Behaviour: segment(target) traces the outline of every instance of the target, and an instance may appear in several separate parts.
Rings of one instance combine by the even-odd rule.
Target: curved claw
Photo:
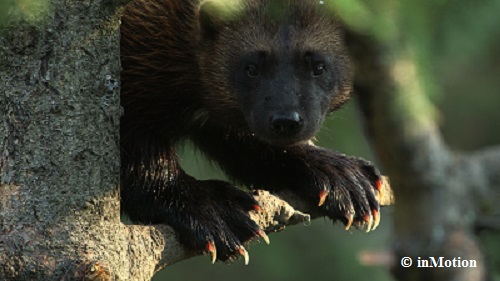
[[[374,229],[372,229],[372,228],[374,220],[373,221],[373,216],[371,214],[367,214],[364,218],[365,222],[367,222],[366,232],[368,233],[369,232]]]
[[[265,243],[269,245],[270,244],[270,240],[266,233],[262,230],[259,230],[257,233],[257,235],[261,237],[265,242]]]
[[[245,266],[246,265],[248,265],[249,261],[249,255],[245,248],[242,246],[240,246],[236,251],[236,252],[244,257]]]
[[[210,254],[211,256],[211,260],[212,264],[214,264],[217,258],[217,253],[216,248],[213,242],[212,241],[208,241],[210,242],[207,242],[206,249]]]
[[[382,189],[382,185],[383,183],[381,178],[379,178],[376,182],[376,190],[378,190],[380,192]]]
[[[345,229],[346,231],[349,230],[353,223],[354,219],[354,215],[352,214],[347,214],[346,217],[347,221]]]
[[[328,191],[324,190],[322,190],[321,192],[320,190],[319,197],[319,201],[318,206],[322,206],[325,202],[326,198],[328,194]]]
[[[378,210],[374,209],[372,209],[372,213],[374,222],[372,229],[373,230],[374,230],[379,226],[380,220],[380,212]]]

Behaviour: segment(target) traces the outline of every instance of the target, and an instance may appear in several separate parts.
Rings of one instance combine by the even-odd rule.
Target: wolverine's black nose
[[[294,112],[277,112],[270,116],[270,124],[273,131],[278,134],[284,136],[288,136],[296,134],[301,128],[303,124],[303,120],[299,114],[300,113]]]

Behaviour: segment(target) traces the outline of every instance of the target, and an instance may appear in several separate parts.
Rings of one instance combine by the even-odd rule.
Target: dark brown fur
[[[128,112],[132,119],[140,118],[150,120],[158,118],[158,110],[163,110],[173,104],[165,93],[170,92],[175,105],[179,98],[175,93],[192,95],[192,100],[197,100],[197,106],[211,113],[211,118],[223,122],[227,120],[239,121],[235,125],[240,129],[246,130],[246,123],[242,118],[239,103],[231,93],[227,78],[230,71],[224,63],[224,58],[242,52],[248,52],[255,49],[270,51],[279,43],[279,29],[283,24],[279,22],[269,22],[266,18],[275,16],[271,12],[263,13],[261,6],[270,1],[264,0],[241,1],[241,10],[245,11],[244,16],[239,16],[232,25],[252,27],[224,33],[217,39],[217,44],[207,43],[199,38],[200,30],[197,16],[198,0],[177,0],[163,1],[137,1],[131,4],[123,19],[122,29],[131,30],[122,34],[122,62],[125,69],[122,73],[123,87],[122,93],[125,107],[129,104],[143,104],[148,106],[147,110],[142,109],[138,112]],[[283,1],[278,8],[294,6],[301,11],[299,20],[290,24],[303,26],[303,31],[289,43],[298,49],[319,50],[337,55],[341,62],[339,71],[342,75],[338,94],[331,99],[330,112],[336,110],[349,99],[351,88],[351,72],[348,58],[342,42],[341,29],[334,17],[321,15],[309,6],[311,1],[289,1]],[[164,122],[153,122],[164,128]],[[284,18],[290,17],[290,14],[280,14]],[[145,102],[154,99],[154,104]],[[294,12],[288,9],[283,12]],[[234,42],[238,42],[236,49]],[[216,73],[210,69],[217,69]]]
[[[347,223],[351,215],[357,224],[364,224],[368,217],[375,216],[379,208],[373,187],[380,175],[369,162],[313,146],[308,142],[315,134],[327,114],[337,109],[349,99],[351,87],[351,71],[342,38],[342,31],[328,5],[319,5],[317,0],[241,0],[227,6],[213,0],[203,2],[192,0],[136,0],[129,5],[123,17],[121,50],[122,54],[122,102],[125,112],[121,127],[123,208],[133,220],[149,223],[163,222],[171,225],[178,231],[181,242],[192,250],[204,251],[208,241],[216,246],[218,258],[224,260],[234,255],[242,244],[258,234],[259,228],[246,215],[257,204],[251,197],[228,183],[220,181],[199,181],[184,173],[177,163],[174,146],[179,140],[190,139],[205,153],[214,160],[236,181],[270,190],[290,189],[317,206],[319,195],[326,191],[329,195],[320,210],[333,219]],[[257,67],[257,75],[247,70],[250,64]]]

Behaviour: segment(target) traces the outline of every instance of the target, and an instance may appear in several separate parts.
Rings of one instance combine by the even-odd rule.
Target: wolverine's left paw
[[[333,220],[341,220],[346,226],[348,230],[352,225],[365,227],[367,232],[376,229],[380,221],[380,206],[379,202],[382,180],[380,173],[370,162],[363,159],[349,156],[320,148],[314,148],[309,154],[308,164],[312,172],[314,186],[316,186],[309,195],[315,197],[317,204],[324,213]]]

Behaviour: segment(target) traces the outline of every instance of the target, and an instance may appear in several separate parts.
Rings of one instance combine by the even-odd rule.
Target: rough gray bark
[[[402,45],[384,42],[353,32],[350,36],[353,54],[356,59],[356,92],[368,133],[372,139],[375,151],[389,177],[397,199],[394,215],[395,222],[394,249],[396,256],[393,272],[398,280],[464,280],[475,281],[486,280],[487,272],[485,259],[474,233],[474,228],[479,219],[498,209],[490,194],[496,194],[500,189],[500,146],[470,154],[451,151],[443,141],[436,124],[434,108],[426,97],[412,57]],[[399,263],[401,257],[411,257],[415,263],[418,257],[426,258],[430,256],[452,258],[473,259],[477,261],[478,268],[419,268],[415,265],[409,268],[402,267]]]
[[[119,75],[118,46],[118,16],[112,1],[106,6],[103,1],[50,1],[51,8],[44,20],[34,23],[21,21],[12,23],[3,30],[0,39],[1,52],[0,85],[0,221],[0,280],[49,280],[75,277],[72,271],[83,261],[114,259],[121,251],[105,251],[104,242],[114,241],[115,248],[128,249],[125,235],[115,236],[120,216],[117,190],[119,159],[118,154],[119,94],[117,83]]]

